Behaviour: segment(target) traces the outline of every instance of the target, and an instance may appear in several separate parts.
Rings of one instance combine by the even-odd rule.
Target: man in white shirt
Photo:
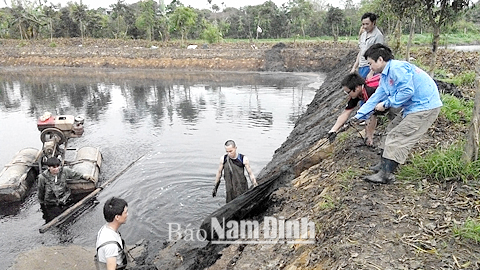
[[[109,270],[118,269],[126,269],[127,261],[125,247],[125,243],[121,237],[120,233],[118,231],[119,227],[126,222],[128,215],[128,205],[126,201],[120,198],[113,197],[106,201],[103,209],[104,217],[107,222],[106,224],[102,226],[97,235],[96,247],[97,251],[96,258],[97,256],[97,269],[105,269]]]
[[[376,25],[377,15],[373,13],[365,13],[361,18],[363,32],[360,36],[359,41],[359,49],[360,49],[355,62],[351,70],[351,74],[358,70],[358,72],[365,80],[370,72],[370,68],[368,62],[363,56],[367,49],[371,47],[374,44],[379,43],[384,44],[384,37],[383,35]],[[373,75],[373,72],[370,74]]]

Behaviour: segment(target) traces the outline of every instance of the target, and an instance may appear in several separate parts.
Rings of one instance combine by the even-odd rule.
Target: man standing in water
[[[92,181],[96,180],[91,176],[86,174],[82,174],[71,169],[70,168],[61,166],[61,161],[55,157],[49,157],[45,163],[48,167],[48,169],[41,173],[38,177],[38,199],[41,205],[52,206],[66,206],[70,200],[71,192],[67,185],[67,179],[83,179]]]
[[[258,185],[258,184],[249,164],[249,161],[247,157],[237,152],[237,148],[235,142],[232,140],[228,140],[225,145],[226,154],[220,158],[220,163],[216,175],[215,186],[211,195],[215,197],[219,186],[222,174],[224,176],[226,188],[226,201],[227,203],[247,191],[248,187],[248,183],[244,171],[245,168],[254,187]]]

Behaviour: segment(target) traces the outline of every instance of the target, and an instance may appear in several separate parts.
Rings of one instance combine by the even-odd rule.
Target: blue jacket
[[[389,60],[381,74],[380,84],[376,91],[361,108],[357,111],[356,118],[364,120],[368,118],[378,103],[383,102],[385,108],[394,108],[403,107],[403,117],[411,113],[429,110],[443,106],[441,101],[437,86],[433,79],[423,70],[408,62],[396,60]]]

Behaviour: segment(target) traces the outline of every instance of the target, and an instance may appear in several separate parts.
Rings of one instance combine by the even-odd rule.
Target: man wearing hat
[[[38,198],[41,205],[46,206],[62,206],[67,204],[70,198],[71,192],[67,185],[67,179],[76,179],[74,180],[84,179],[94,181],[93,177],[88,175],[84,175],[73,170],[67,167],[60,166],[62,161],[55,157],[49,157],[45,163],[49,168],[38,176]]]

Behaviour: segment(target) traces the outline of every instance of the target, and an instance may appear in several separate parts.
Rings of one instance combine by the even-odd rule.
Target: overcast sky
[[[258,5],[262,4],[268,0],[212,0],[212,4],[217,4],[222,11],[223,7],[222,2],[227,7],[233,7],[238,8],[250,5]],[[99,7],[108,8],[112,4],[117,3],[117,0],[82,0],[82,3],[86,5],[91,9],[94,9]],[[186,6],[191,6],[199,9],[206,8],[210,7],[207,0],[179,0]],[[344,5],[344,0],[317,0],[325,3],[329,3],[334,6],[342,8]],[[68,2],[75,2],[79,3],[81,0],[47,0],[47,4],[51,2],[55,4],[61,3],[63,7],[66,6]],[[289,0],[272,0],[276,5],[280,7],[283,3],[287,3]],[[126,0],[125,3],[130,4],[135,3],[140,1],[138,0]],[[0,0],[0,7],[5,7],[5,0]],[[172,1],[170,0],[164,0],[164,2],[167,6]],[[11,0],[6,0],[7,4],[11,5]],[[359,2],[359,0],[354,0],[354,2]],[[29,0],[33,2],[37,0]],[[41,0],[42,2],[45,0]]]

